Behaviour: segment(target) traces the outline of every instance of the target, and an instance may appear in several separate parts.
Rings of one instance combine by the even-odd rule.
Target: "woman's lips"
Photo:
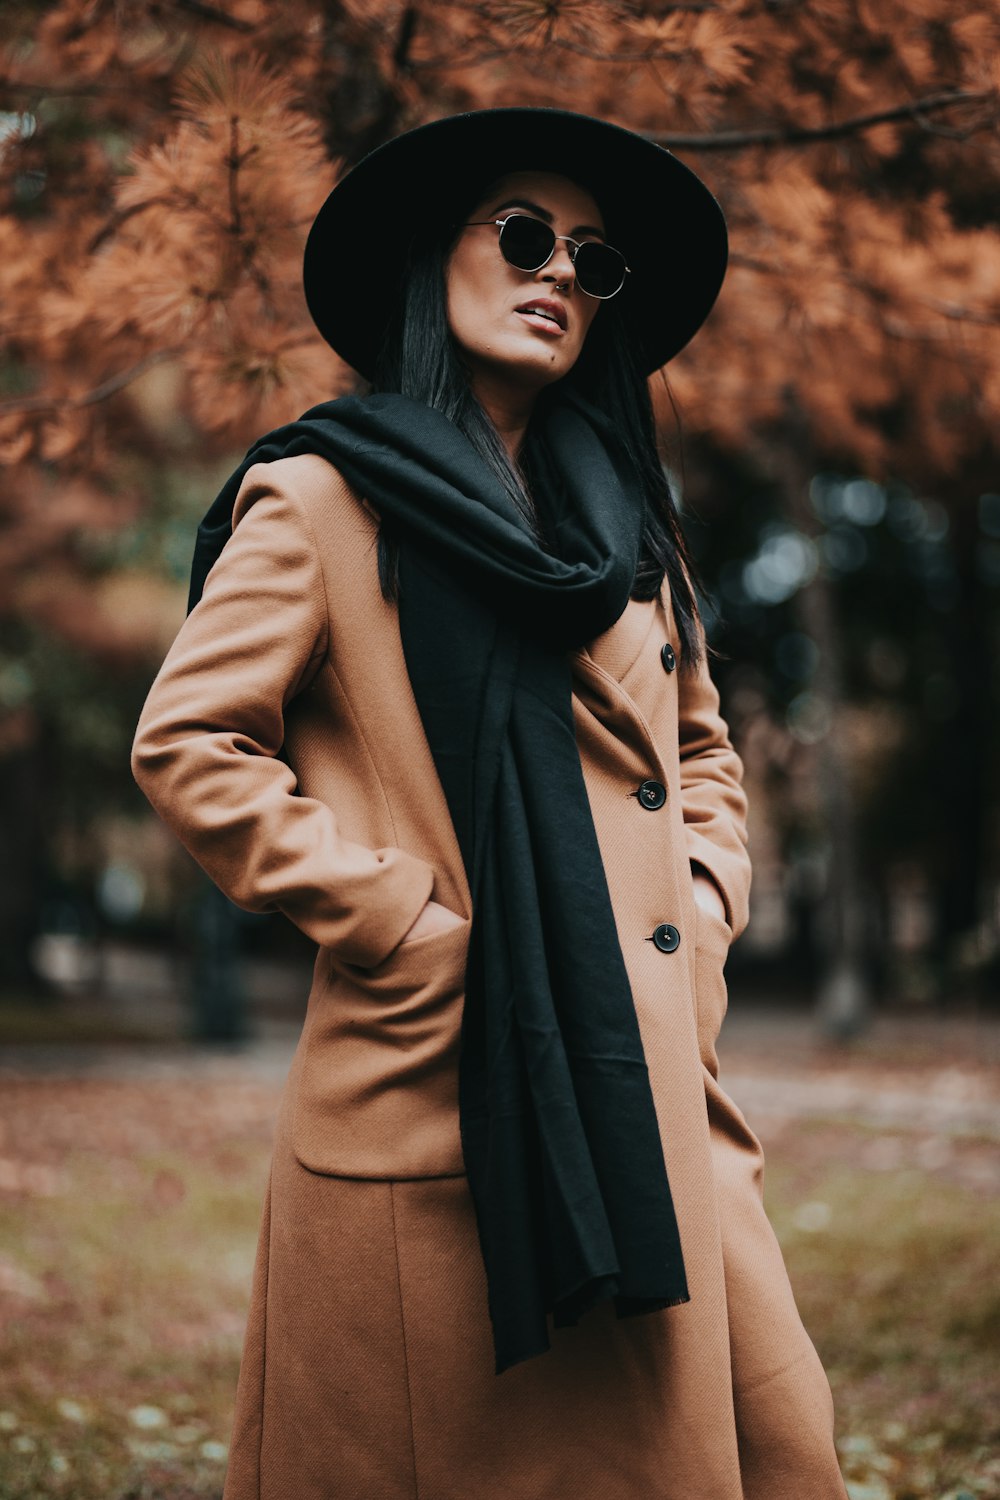
[[[565,332],[555,320],[530,312],[518,312],[515,314],[535,328],[553,336],[563,337]]]

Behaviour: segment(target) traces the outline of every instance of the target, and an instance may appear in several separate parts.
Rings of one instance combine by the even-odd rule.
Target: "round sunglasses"
[[[508,263],[525,272],[533,272],[542,268],[553,256],[558,239],[564,240],[573,246],[570,255],[579,289],[591,297],[606,299],[616,295],[622,288],[630,269],[619,251],[600,241],[579,242],[566,235],[556,235],[551,227],[540,220],[523,214],[512,214],[503,219],[480,221],[468,221],[468,225],[499,225],[499,248]]]

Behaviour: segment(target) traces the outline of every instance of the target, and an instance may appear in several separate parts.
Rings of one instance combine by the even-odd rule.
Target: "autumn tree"
[[[0,594],[13,658],[27,638],[68,643],[105,669],[154,660],[180,621],[182,590],[166,590],[154,558],[124,554],[174,473],[225,463],[262,431],[353,385],[353,376],[314,335],[299,288],[301,247],[310,218],[340,172],[367,149],[410,125],[456,110],[514,103],[563,105],[615,119],[673,149],[707,178],[729,217],[732,259],[724,291],[703,333],[671,366],[657,401],[674,469],[684,466],[685,491],[722,523],[727,511],[712,483],[734,460],[780,494],[788,530],[808,537],[824,526],[806,497],[816,471],[857,473],[939,495],[963,544],[955,651],[972,651],[953,728],[963,755],[975,738],[983,612],[976,501],[995,486],[1000,380],[998,260],[1000,17],[984,0],[700,0],[674,4],[623,0],[218,0],[54,0],[6,6],[0,25],[0,380],[0,452],[6,471],[0,506]],[[798,591],[803,629],[818,634],[824,668],[817,686],[833,727],[816,754],[839,847],[840,952],[852,952],[852,891],[860,890],[842,738],[834,731],[843,701],[830,570],[823,562]],[[3,753],[34,765],[45,733],[43,689],[23,682],[3,718]],[[983,858],[959,840],[947,863],[969,897],[953,915],[956,931],[969,926]],[[983,765],[954,765],[951,783],[959,823],[983,794]],[[193,519],[208,498],[196,485],[181,507]]]

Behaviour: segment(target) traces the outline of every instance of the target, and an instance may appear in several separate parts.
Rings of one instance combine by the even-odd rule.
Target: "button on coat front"
[[[664,953],[673,953],[680,944],[680,934],[677,928],[671,923],[662,923],[657,926],[652,935],[652,939],[657,948]]]
[[[644,780],[638,789],[637,795],[641,806],[649,810],[658,810],[663,807],[666,800],[666,789],[662,783],[653,779]]]

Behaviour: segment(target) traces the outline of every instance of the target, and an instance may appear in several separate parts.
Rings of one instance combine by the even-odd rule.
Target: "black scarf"
[[[563,389],[534,417],[541,439],[533,493],[547,546],[540,545],[502,487],[458,428],[442,414],[398,393],[348,396],[318,406],[255,443],[198,528],[188,609],[199,600],[206,575],[229,535],[238,486],[251,464],[305,452],[321,454],[379,511],[399,541],[399,624],[407,669],[465,863],[473,903],[460,1055],[460,1122],[463,1153],[487,1276],[497,1373],[550,1347],[545,1316],[565,1327],[598,1301],[613,1296],[619,1318],[689,1301],[681,1249],[644,1053],[574,733],[568,652],[606,631],[627,607],[639,552],[645,507],[641,485],[607,418],[581,396]]]

